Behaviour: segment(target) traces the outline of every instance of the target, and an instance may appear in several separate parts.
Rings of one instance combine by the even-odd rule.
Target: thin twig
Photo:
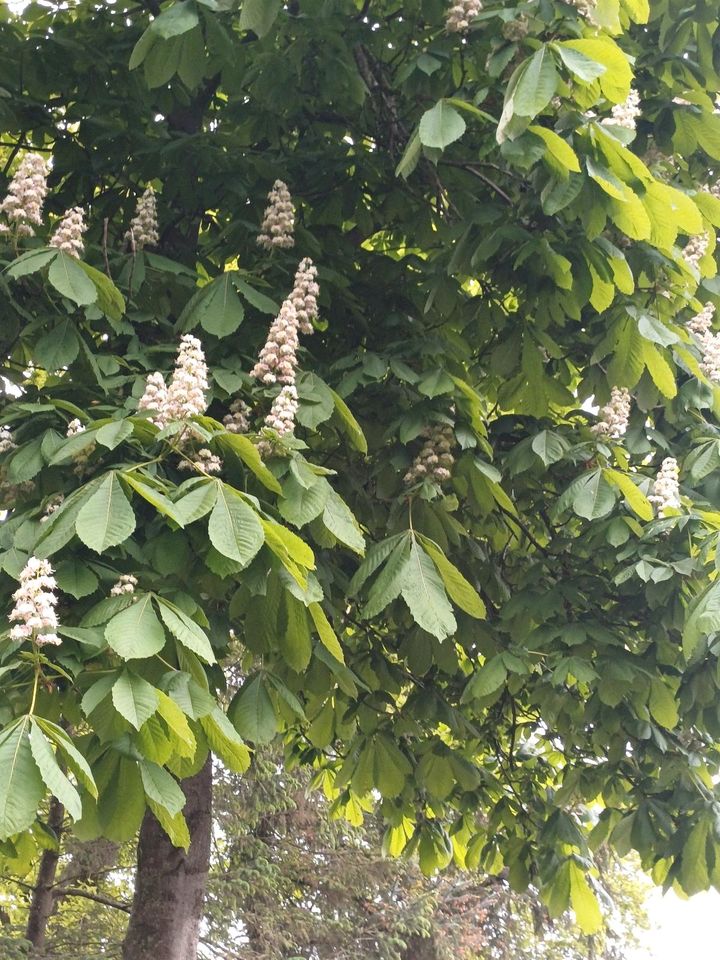
[[[105,271],[109,279],[112,281],[112,279],[108,257],[108,235],[109,219],[106,217],[103,222],[103,236],[102,247]]]

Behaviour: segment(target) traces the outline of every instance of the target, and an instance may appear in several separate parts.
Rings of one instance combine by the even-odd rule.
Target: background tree
[[[6,857],[47,838],[45,792],[66,808],[78,839],[131,840],[142,825],[126,960],[194,960],[210,849],[212,753],[236,773],[248,768],[251,748],[283,734],[287,767],[311,765],[337,813],[349,816],[378,795],[388,852],[415,854],[426,874],[455,862],[538,887],[553,916],[572,906],[587,934],[600,928],[592,855],[608,841],[622,853],[634,848],[656,881],[694,892],[720,880],[716,830],[717,709],[717,336],[713,331],[720,119],[715,112],[718,22],[715,5],[636,0],[525,4],[310,0],[296,3],[220,0],[104,4],[82,0],[2,11],[1,120],[6,133],[5,268],[2,282],[4,375],[18,392],[3,408],[2,588],[11,620],[1,648],[0,829]],[[225,660],[234,638],[241,643],[243,681],[227,708]]]

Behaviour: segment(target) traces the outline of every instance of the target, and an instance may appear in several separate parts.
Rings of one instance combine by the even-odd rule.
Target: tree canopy
[[[508,875],[514,889],[537,886],[552,915],[572,906],[587,933],[601,925],[592,863],[603,844],[635,851],[656,882],[692,893],[720,882],[717,777],[720,587],[715,574],[720,511],[720,335],[714,333],[720,153],[720,31],[716,4],[636,0],[508,3],[430,0],[143,0],[48,2],[1,10],[0,119],[7,185],[2,207],[2,499],[0,584],[9,618],[0,648],[0,852],[11,861],[51,845],[44,797],[55,796],[78,839],[139,840],[150,885],[136,890],[136,914],[161,895],[151,882],[178,847],[207,862],[210,760],[241,774],[257,746],[281,738],[287,767],[309,766],[336,813],[355,821],[377,805],[388,854],[417,855],[424,873],[455,864]],[[187,920],[174,953],[150,949],[158,902],[127,941],[127,960],[192,960],[198,920]]]

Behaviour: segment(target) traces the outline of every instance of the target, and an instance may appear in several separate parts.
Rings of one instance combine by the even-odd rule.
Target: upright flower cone
[[[483,5],[481,0],[454,0],[449,7],[446,18],[446,30],[450,33],[464,33],[468,31],[471,22],[481,13]]]
[[[141,249],[146,246],[156,246],[159,242],[159,233],[155,192],[152,186],[148,186],[137,203],[135,215],[131,221],[129,230],[126,236],[130,241],[134,249]]]
[[[57,603],[57,597],[54,592],[57,586],[53,573],[53,569],[48,560],[31,557],[20,574],[20,588],[12,595],[15,603],[8,620],[15,623],[10,632],[11,638],[15,640],[32,639],[38,646],[47,645],[59,645],[61,641],[56,632],[58,623],[55,607]]]
[[[284,249],[291,248],[294,244],[294,208],[289,190],[286,184],[280,180],[276,180],[268,196],[269,203],[266,209],[261,227],[261,231],[257,239],[259,245],[269,250],[276,248]]]
[[[621,438],[627,431],[631,407],[631,396],[627,388],[612,386],[610,402],[601,408],[598,421],[592,428],[593,433],[599,438],[605,437],[616,440]]]
[[[34,235],[33,225],[41,225],[43,205],[47,194],[48,163],[38,154],[30,153],[23,157],[10,183],[7,195],[0,205],[0,211],[4,216],[7,224],[0,224],[0,233],[13,233],[18,237]]]
[[[319,312],[317,298],[321,292],[317,281],[317,269],[310,258],[304,258],[300,263],[294,279],[294,286],[289,298],[295,309],[299,330],[302,334],[309,335],[314,332],[312,321],[318,318]]]
[[[278,381],[285,384],[294,384],[297,364],[298,336],[298,319],[296,311],[291,300],[287,298],[282,305],[279,313],[271,325],[266,342],[250,375],[265,384],[272,384]]]
[[[85,213],[82,207],[77,206],[67,210],[49,242],[50,245],[75,258],[81,258],[84,252],[83,235],[85,231]]]
[[[205,394],[209,387],[207,367],[201,341],[190,334],[182,336],[174,370],[167,392],[167,398],[164,412],[166,420],[181,420],[203,413],[207,406]]]

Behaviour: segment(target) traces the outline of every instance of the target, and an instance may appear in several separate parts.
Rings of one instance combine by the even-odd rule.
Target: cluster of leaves
[[[130,837],[148,803],[176,842],[186,844],[179,779],[198,769],[210,748],[234,771],[248,765],[247,747],[285,734],[287,764],[312,764],[336,812],[356,821],[379,793],[389,852],[417,852],[424,872],[455,863],[508,874],[514,888],[537,885],[554,915],[572,905],[587,931],[599,927],[599,909],[588,879],[594,853],[608,838],[621,852],[635,848],[656,880],[691,892],[720,882],[720,839],[716,831],[718,592],[717,388],[704,377],[684,321],[720,295],[713,249],[720,203],[710,192],[720,160],[720,124],[711,95],[717,91],[717,9],[702,0],[690,10],[672,0],[602,0],[590,20],[566,3],[487,4],[465,39],[446,35],[442,0],[306,0],[291,4],[202,0],[143,5],[30,5],[18,19],[3,11],[0,120],[14,143],[53,151],[51,212],[79,202],[91,206],[90,269],[39,246],[17,259],[9,249],[2,286],[4,375],[24,392],[2,411],[19,447],[3,460],[13,508],[0,533],[6,597],[29,553],[52,557],[63,593],[63,647],[42,656],[3,642],[2,751],[21,743],[22,766],[3,793],[3,836],[31,828],[44,780],[73,810],[81,800],[80,836]],[[322,324],[301,359],[297,441],[263,464],[252,440],[228,433],[221,423],[232,396],[267,405],[271,395],[246,377],[272,313],[290,288],[299,253],[320,264]],[[179,332],[201,330],[213,374],[210,408],[191,429],[226,461],[222,478],[183,479],[177,426],[158,431],[135,408],[146,371],[169,366]],[[255,244],[264,194],[277,176],[290,184],[298,206],[297,250],[264,257]],[[427,424],[450,424],[459,443],[451,484],[402,484]],[[102,247],[120,246],[140,184],[161,185],[161,253],[115,254]],[[625,443],[598,442],[588,402],[603,402],[614,385],[632,389],[636,401]],[[683,465],[683,508],[655,520],[646,494],[661,460],[670,454]],[[242,642],[244,681],[223,713],[229,631]],[[634,131],[606,121],[633,86],[643,107]],[[136,603],[105,596],[120,572],[139,577]],[[708,239],[698,270],[686,264],[682,248],[699,233]],[[61,508],[41,523],[46,498],[64,493]],[[84,434],[63,438],[69,415],[86,423]]]

